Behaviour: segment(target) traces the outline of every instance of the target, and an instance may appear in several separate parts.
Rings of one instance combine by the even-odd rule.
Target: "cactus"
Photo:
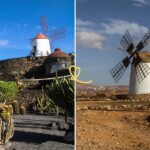
[[[23,106],[21,106],[20,109],[20,114],[23,115],[26,113],[26,108]]]
[[[48,111],[52,113],[55,113],[57,117],[59,114],[59,112],[63,109],[59,109],[61,108],[53,102],[54,101],[49,98],[49,101],[50,103]]]
[[[13,115],[13,106],[12,105],[8,105],[8,108],[11,115]]]
[[[39,113],[40,111],[40,114],[43,114],[44,111],[48,110],[48,109],[50,105],[50,103],[46,96],[46,95],[43,88],[42,89],[43,94],[41,98],[37,98],[36,104],[36,108]]]
[[[14,133],[14,123],[12,117],[12,110],[11,112],[9,107],[10,106],[8,106],[4,104],[0,104],[0,143],[3,144],[4,144],[8,142],[11,137],[12,139],[12,137]]]
[[[60,78],[62,79],[56,78],[51,84],[47,86],[46,91],[47,95],[53,100],[55,104],[59,106],[61,108],[65,110],[65,120],[67,123],[67,117],[68,115],[73,116],[74,114],[74,82],[69,78]]]
[[[37,98],[36,107],[38,112],[40,112],[40,114],[44,114],[42,113],[47,110],[49,106],[49,102],[46,102],[43,97],[41,98]]]
[[[14,100],[12,104],[13,108],[13,110],[14,114],[19,114],[19,105],[18,101]]]

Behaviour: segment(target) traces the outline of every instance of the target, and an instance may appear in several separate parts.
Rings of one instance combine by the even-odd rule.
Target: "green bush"
[[[74,114],[74,82],[69,78],[58,78],[54,80],[53,81],[50,85],[47,86],[46,91],[47,95],[49,96],[51,100],[53,100],[55,104],[59,106],[61,108],[65,110],[65,114],[66,118],[65,119],[67,123],[67,116],[70,115],[68,116],[73,116]]]
[[[3,102],[7,102],[5,101],[9,100],[7,101],[12,100],[15,98],[16,98],[18,92],[18,88],[17,87],[16,82],[10,82],[0,81],[0,101]]]

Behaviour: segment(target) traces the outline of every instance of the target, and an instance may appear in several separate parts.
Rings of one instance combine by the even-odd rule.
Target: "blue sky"
[[[115,85],[115,83],[109,72],[111,68],[112,68],[124,58],[127,54],[117,49],[121,46],[120,41],[123,34],[128,29],[130,33],[135,44],[140,40],[147,31],[150,26],[150,0],[77,0],[77,60],[77,65],[81,67],[81,73],[80,80],[93,80],[93,84],[110,85]],[[128,85],[129,81],[130,71],[130,66],[121,79],[118,84],[123,85]],[[149,50],[150,48],[146,46],[145,50]]]
[[[73,52],[74,50],[74,0],[6,0],[0,2],[0,60],[6,59],[8,58],[21,57],[29,55],[29,52],[31,49],[30,39],[36,36],[37,33],[41,33],[42,32],[41,25],[41,16],[45,15],[47,17],[49,29],[55,29],[60,27],[65,26],[66,30],[65,38],[58,40],[57,41],[53,43],[54,47],[54,48],[58,47],[62,49],[63,51],[68,52]]]

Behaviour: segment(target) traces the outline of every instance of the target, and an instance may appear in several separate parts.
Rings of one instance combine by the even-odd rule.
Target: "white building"
[[[43,56],[47,56],[51,54],[50,44],[49,39],[45,36],[43,34],[39,33],[36,37],[32,39],[32,46],[31,55],[36,57]]]
[[[134,58],[132,65],[131,66],[130,80],[129,89],[129,94],[133,95],[136,94],[150,94],[150,68],[149,70],[150,66],[150,53],[148,52],[140,52],[138,55],[139,58],[135,60]],[[140,61],[137,67],[135,69],[135,65],[133,64],[137,63],[134,61]]]

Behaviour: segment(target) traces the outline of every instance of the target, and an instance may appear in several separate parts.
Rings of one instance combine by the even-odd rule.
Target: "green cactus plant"
[[[39,113],[40,111],[40,114],[43,114],[44,111],[48,110],[49,106],[50,106],[50,102],[47,98],[43,88],[42,87],[42,91],[43,93],[41,98],[38,97],[36,103],[36,108]]]
[[[2,144],[6,144],[9,140],[10,139],[11,139],[14,133],[14,123],[12,117],[12,112],[10,112],[10,110],[9,106],[8,106],[4,104],[0,104],[0,143]]]
[[[65,120],[67,123],[67,116],[70,115],[68,116],[73,116],[74,114],[74,81],[73,81],[69,78],[57,78],[49,85],[47,85],[46,92],[49,97],[53,100],[56,105],[57,105],[61,108],[65,110]]]
[[[12,103],[13,110],[14,114],[19,114],[19,105],[18,101],[14,100]]]
[[[22,105],[20,108],[20,114],[23,115],[26,113],[26,108]]]
[[[10,114],[13,115],[13,106],[9,104],[8,107]]]
[[[57,105],[52,101],[54,100],[49,99],[50,103],[49,110],[50,113],[54,113],[57,117],[61,111],[62,113],[63,111],[63,109],[62,109]]]
[[[46,103],[43,97],[41,98],[37,98],[36,104],[36,108],[39,113],[40,111],[40,114],[44,114],[42,113],[49,107],[49,103],[47,101]]]

